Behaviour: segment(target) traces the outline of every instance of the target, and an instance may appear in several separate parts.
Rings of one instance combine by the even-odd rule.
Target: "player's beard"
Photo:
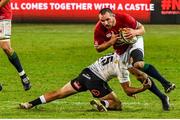
[[[104,26],[108,29],[111,29],[114,25],[115,27],[116,21],[114,18],[111,23],[109,23],[106,25]]]
[[[104,26],[108,29],[109,29],[113,26],[109,25]]]

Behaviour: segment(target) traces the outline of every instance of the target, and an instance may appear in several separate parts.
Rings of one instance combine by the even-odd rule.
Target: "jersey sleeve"
[[[130,81],[129,75],[129,71],[126,69],[122,69],[121,73],[120,71],[119,74],[118,73],[117,77],[120,83],[124,83]]]
[[[104,43],[106,38],[104,33],[100,26],[100,24],[98,23],[95,28],[94,31],[94,45],[96,48],[99,44],[100,45]]]

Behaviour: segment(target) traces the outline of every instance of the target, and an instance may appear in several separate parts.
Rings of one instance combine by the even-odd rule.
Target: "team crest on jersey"
[[[91,92],[93,95],[98,97],[100,95],[100,91],[95,89],[92,89]]]
[[[111,38],[111,33],[109,33],[107,34],[106,35],[107,38]]]

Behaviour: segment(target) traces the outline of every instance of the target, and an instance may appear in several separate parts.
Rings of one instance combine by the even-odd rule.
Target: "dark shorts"
[[[143,61],[144,56],[143,55],[142,51],[138,49],[136,49],[132,51],[130,55],[133,59],[133,63],[131,64],[133,64],[139,61]]]
[[[94,74],[90,69],[86,68],[79,74],[79,76],[78,77],[72,80],[71,79],[71,84],[73,88],[79,92],[82,92],[88,90],[92,93],[93,97],[98,98],[104,97],[106,95],[112,92],[112,90],[107,83],[107,82],[104,81]]]

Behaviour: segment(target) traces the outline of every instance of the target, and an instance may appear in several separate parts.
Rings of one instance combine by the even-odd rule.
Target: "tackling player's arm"
[[[122,87],[125,93],[129,96],[133,96],[138,93],[141,92],[145,91],[145,90],[150,88],[152,84],[151,80],[148,78],[147,74],[145,74],[145,73],[141,71],[136,68],[129,66],[128,65],[128,70],[131,74],[135,75],[138,80],[142,83],[142,87],[137,88],[133,87],[130,86],[130,81],[128,79],[129,74],[127,74],[128,72],[127,73],[126,69],[121,69],[123,70],[122,73],[123,78],[118,77],[120,78],[119,80]],[[121,80],[125,80],[124,82]],[[122,65],[124,65],[123,63]],[[123,68],[123,66],[121,67]]]
[[[110,40],[99,45],[95,45],[96,50],[99,52],[101,52],[107,49],[116,43],[116,42],[119,38],[119,35],[118,34],[114,34],[113,30],[111,33],[111,39]]]
[[[136,36],[140,35],[140,36],[144,35],[145,31],[145,29],[143,25],[139,22],[137,22],[137,29],[135,29],[135,34]]]
[[[6,5],[10,0],[1,0],[0,3],[0,8]]]
[[[127,82],[121,83],[121,85],[125,93],[129,96],[133,96],[133,95],[144,91],[149,88],[150,88],[151,85],[148,83],[144,84],[146,83],[143,83],[143,86],[139,88],[132,87],[130,86],[130,82],[129,81]]]

